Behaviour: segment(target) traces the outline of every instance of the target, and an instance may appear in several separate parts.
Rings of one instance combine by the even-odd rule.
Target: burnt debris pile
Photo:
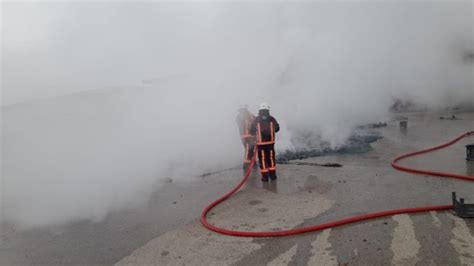
[[[333,147],[328,143],[322,142],[318,147],[314,148],[305,148],[292,150],[288,150],[281,152],[277,155],[277,163],[283,164],[287,164],[290,160],[300,160],[308,158],[318,157],[322,156],[338,154],[358,154],[367,152],[372,149],[370,144],[375,142],[383,137],[381,133],[373,131],[368,131],[364,132],[358,132],[354,134],[342,145],[337,147]]]

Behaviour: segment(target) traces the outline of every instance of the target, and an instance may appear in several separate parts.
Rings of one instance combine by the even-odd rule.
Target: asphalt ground
[[[278,238],[243,238],[222,236],[204,229],[197,219],[202,208],[209,202],[237,183],[241,176],[241,170],[231,170],[185,182],[170,182],[159,185],[147,203],[140,207],[111,213],[101,222],[78,221],[67,225],[21,230],[10,224],[2,224],[0,248],[0,265],[110,265],[116,263],[122,265],[390,265],[474,265],[474,220],[459,219],[450,212],[436,212],[412,215],[400,215],[297,236]],[[266,185],[261,183],[257,172],[253,174],[247,186],[233,197],[212,211],[208,219],[216,225],[237,230],[280,230],[310,225],[364,213],[404,207],[449,204],[452,190],[474,203],[474,184],[464,181],[405,173],[394,170],[389,163],[396,155],[445,142],[464,132],[474,130],[474,113],[456,114],[463,120],[439,120],[439,114],[409,114],[408,130],[400,130],[398,121],[390,121],[387,127],[378,129],[385,137],[372,145],[372,150],[363,154],[327,156],[302,160],[311,163],[341,163],[343,167],[335,168],[306,165],[280,165],[278,169],[278,181]],[[472,173],[473,165],[464,161],[466,144],[474,141],[471,137],[448,149],[425,156],[402,161],[403,165],[468,174]]]

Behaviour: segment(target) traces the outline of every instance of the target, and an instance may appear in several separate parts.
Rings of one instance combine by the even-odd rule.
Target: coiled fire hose
[[[252,232],[246,231],[239,231],[220,228],[209,223],[206,219],[207,213],[215,207],[232,196],[235,193],[246,183],[253,169],[255,162],[255,156],[240,182],[231,190],[219,198],[208,205],[202,212],[200,218],[202,225],[208,229],[220,234],[244,237],[277,237],[293,235],[316,231],[372,219],[401,214],[416,213],[434,211],[443,211],[452,209],[453,205],[426,206],[422,207],[395,209],[365,214],[325,223],[306,227],[287,230],[275,231]],[[450,173],[439,172],[409,168],[399,165],[398,162],[404,159],[442,149],[452,145],[464,138],[473,135],[474,137],[474,130],[463,134],[455,139],[444,144],[427,149],[406,154],[396,157],[391,163],[392,167],[398,170],[411,173],[453,178],[474,182],[474,176],[470,176]]]

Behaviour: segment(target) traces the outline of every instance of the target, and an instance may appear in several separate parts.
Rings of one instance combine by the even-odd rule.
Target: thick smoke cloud
[[[238,164],[242,153],[234,119],[237,107],[244,102],[253,108],[261,101],[269,102],[283,129],[279,137],[279,150],[301,145],[293,137],[303,132],[317,135],[334,145],[342,145],[356,124],[385,120],[393,99],[405,99],[434,109],[474,103],[473,65],[465,60],[465,54],[473,51],[473,5],[471,1],[420,2],[400,1],[352,2],[316,2],[286,3],[247,2],[239,3],[38,3],[3,3],[2,26],[2,201],[4,218],[26,226],[35,226],[62,223],[78,219],[100,220],[111,210],[134,206],[146,199],[165,177],[186,180],[210,169]]]

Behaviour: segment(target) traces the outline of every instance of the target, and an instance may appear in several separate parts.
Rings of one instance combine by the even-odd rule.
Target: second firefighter
[[[246,105],[244,105],[239,108],[238,113],[236,120],[239,130],[242,143],[244,147],[244,156],[243,165],[244,175],[247,169],[251,162],[254,156],[254,152],[255,140],[254,134],[250,134],[250,126],[255,121],[255,117],[248,109]]]

